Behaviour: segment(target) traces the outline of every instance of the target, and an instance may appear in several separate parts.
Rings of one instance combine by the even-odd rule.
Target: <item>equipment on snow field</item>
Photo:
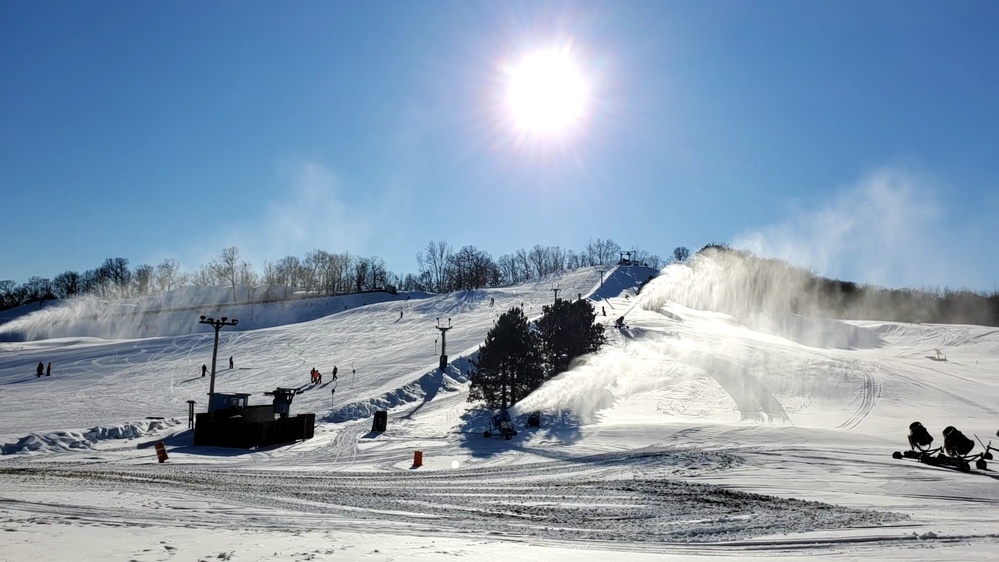
[[[513,426],[512,420],[507,410],[503,409],[500,414],[492,416],[490,428],[483,432],[483,437],[489,438],[494,432],[498,433],[508,440],[517,435],[517,433]]]
[[[909,433],[908,438],[910,446],[914,450],[925,450],[932,444],[933,438],[926,429],[920,422],[916,421],[909,425]]]
[[[288,418],[290,414],[290,406],[294,397],[298,393],[297,389],[289,388],[283,388],[279,387],[273,391],[263,393],[273,397],[273,412],[281,418]]]
[[[943,431],[944,443],[943,447],[930,448],[933,438],[922,424],[918,421],[910,424],[908,437],[911,450],[902,452],[896,451],[892,454],[893,458],[898,459],[906,458],[915,459],[921,463],[955,469],[964,472],[971,471],[970,462],[974,460],[976,469],[983,470],[987,468],[987,461],[993,459],[991,443],[987,444],[981,443],[986,452],[982,453],[970,454],[974,447],[974,441],[967,437],[953,426],[949,426]]]
[[[923,457],[927,457],[940,452],[942,448],[930,449],[933,438],[922,424],[918,421],[914,421],[909,426],[908,440],[910,445],[910,450],[902,452],[897,451],[892,454],[894,459],[908,458],[917,459],[922,461]]]
[[[943,430],[944,440],[944,449],[949,456],[956,457],[967,456],[974,447],[974,441],[968,438],[961,432],[952,426],[948,426]]]

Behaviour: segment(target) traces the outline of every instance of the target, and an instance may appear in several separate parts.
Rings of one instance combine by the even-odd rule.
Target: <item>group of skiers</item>
[[[317,369],[313,367],[311,371],[311,380],[312,384],[322,384],[322,375]],[[332,380],[334,383],[337,379],[337,367],[334,365],[332,372]]]
[[[52,363],[50,361],[47,365],[47,368],[43,362],[39,362],[36,368],[36,376],[39,377],[43,376],[43,373],[46,376],[51,376],[52,367]]]
[[[202,377],[206,376],[208,369],[207,364],[203,364],[202,369]],[[229,362],[229,369],[233,369],[234,367],[234,357],[230,355]]]

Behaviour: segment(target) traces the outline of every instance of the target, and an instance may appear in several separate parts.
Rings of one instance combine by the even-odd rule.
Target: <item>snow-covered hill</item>
[[[315,298],[308,312],[274,304],[206,310],[205,314],[240,318],[239,329],[221,331],[216,391],[252,393],[251,404],[268,401],[262,393],[278,387],[302,387],[291,411],[318,413],[315,439],[256,451],[193,447],[186,421],[188,399],[203,407],[208,386],[200,367],[211,361],[213,332],[182,327],[197,322],[195,313],[146,315],[140,322],[160,337],[95,338],[90,314],[65,315],[59,337],[0,343],[0,442],[6,443],[0,463],[6,485],[0,492],[9,555],[19,559],[43,544],[54,545],[41,559],[125,557],[154,560],[157,553],[229,559],[376,558],[440,559],[443,555],[549,560],[583,550],[600,559],[710,555],[835,556],[909,560],[975,555],[999,556],[999,490],[992,470],[962,473],[889,457],[905,445],[907,425],[918,418],[941,441],[940,431],[949,424],[985,440],[999,428],[999,332],[991,328],[840,321],[783,314],[743,317],[681,305],[675,298],[690,272],[677,264],[646,284],[655,271],[643,268],[583,269],[533,284],[442,295]],[[481,437],[489,416],[466,401],[469,361],[499,314],[521,304],[532,318],[553,298],[553,287],[565,298],[590,298],[607,330],[608,344],[516,405],[520,434],[511,441]],[[39,337],[56,312],[44,310],[7,324]],[[390,410],[388,432],[371,434],[369,415],[376,409]],[[442,343],[437,326],[449,323],[446,372],[436,369]],[[150,444],[165,441],[171,459],[160,466]],[[523,427],[526,412],[543,411],[541,428]],[[34,377],[37,362],[53,363],[52,377]],[[323,387],[308,384],[312,366],[324,373]],[[414,451],[422,451],[423,467],[412,469]],[[328,373],[337,365],[336,394]]]

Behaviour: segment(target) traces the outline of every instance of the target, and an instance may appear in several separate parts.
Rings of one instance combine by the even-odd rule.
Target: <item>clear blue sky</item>
[[[999,4],[992,2],[667,2],[234,2],[0,1],[0,227],[6,235],[0,251],[0,279],[25,280],[98,267],[107,257],[126,257],[133,266],[174,257],[190,272],[234,244],[253,265],[318,249],[381,257],[397,274],[416,271],[415,256],[431,239],[478,246],[495,256],[540,244],[582,249],[589,238],[606,238],[667,256],[675,247],[727,241],[840,278],[896,286],[947,286],[991,290],[999,285],[995,247],[999,226]],[[586,114],[557,135],[536,135],[513,126],[506,100],[510,69],[529,53],[553,49],[568,54],[587,86]]]

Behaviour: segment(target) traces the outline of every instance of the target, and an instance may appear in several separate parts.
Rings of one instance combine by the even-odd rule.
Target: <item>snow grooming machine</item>
[[[910,458],[929,465],[950,468],[965,472],[970,471],[970,462],[974,460],[976,469],[983,470],[987,468],[987,461],[993,459],[991,443],[987,444],[982,443],[985,453],[970,454],[976,444],[953,426],[946,427],[943,432],[944,438],[943,447],[931,448],[933,438],[922,424],[917,421],[910,424],[908,438],[911,449],[903,452],[895,451],[892,456],[896,459]]]
[[[507,441],[518,434],[513,427],[513,423],[507,410],[503,409],[500,414],[491,416],[491,427],[483,432],[483,437],[488,438],[494,433],[502,435]]]

